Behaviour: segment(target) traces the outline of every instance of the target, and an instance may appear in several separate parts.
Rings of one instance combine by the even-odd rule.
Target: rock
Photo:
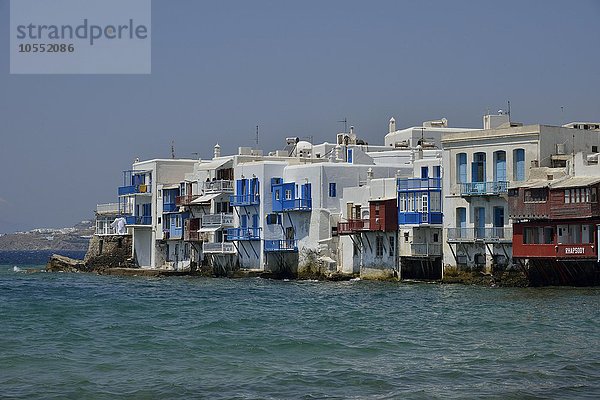
[[[46,271],[51,272],[89,272],[83,260],[79,260],[57,254],[53,254],[50,258],[46,266]]]

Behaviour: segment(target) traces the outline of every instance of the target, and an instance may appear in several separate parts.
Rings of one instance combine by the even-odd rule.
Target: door
[[[248,224],[247,217],[247,215],[241,215],[240,218],[240,226],[242,229],[246,229]]]
[[[493,234],[495,238],[504,238],[504,207],[494,207],[494,217],[493,222],[494,230]]]
[[[558,234],[558,244],[565,244],[569,243],[568,232],[568,225],[559,225],[557,226]]]
[[[466,237],[466,208],[462,207],[456,209],[456,225],[458,229],[457,236],[457,238],[462,238]]]
[[[423,166],[422,168],[421,166],[421,179],[428,178],[428,168],[427,166]]]
[[[485,237],[485,208],[483,207],[476,207],[474,211],[475,223],[475,237],[477,238],[481,238],[481,239]]]

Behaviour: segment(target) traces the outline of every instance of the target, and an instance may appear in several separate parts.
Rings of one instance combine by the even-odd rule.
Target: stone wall
[[[95,270],[116,267],[136,267],[135,263],[132,258],[132,235],[112,235],[102,236],[94,235],[90,241],[87,253],[84,259],[84,261],[88,269]]]

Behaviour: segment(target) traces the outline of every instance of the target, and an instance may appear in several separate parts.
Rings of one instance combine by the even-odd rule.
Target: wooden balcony
[[[345,235],[354,234],[363,231],[368,231],[370,226],[370,219],[352,219],[345,222],[338,222],[338,235]]]

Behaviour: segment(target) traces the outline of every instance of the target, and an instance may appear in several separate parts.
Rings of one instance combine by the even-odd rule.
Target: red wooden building
[[[532,283],[549,284],[566,284],[581,285],[598,284],[600,279],[600,271],[598,261],[598,227],[600,223],[600,204],[598,200],[600,177],[570,177],[557,181],[541,181],[526,183],[523,186],[509,190],[509,215],[513,222],[513,259],[524,266]]]
[[[397,201],[394,197],[393,199],[373,200],[369,200],[369,218],[360,218],[361,213],[360,206],[351,206],[347,214],[350,218],[345,222],[338,222],[338,234],[342,235],[368,231],[393,232],[398,230],[397,211]]]

